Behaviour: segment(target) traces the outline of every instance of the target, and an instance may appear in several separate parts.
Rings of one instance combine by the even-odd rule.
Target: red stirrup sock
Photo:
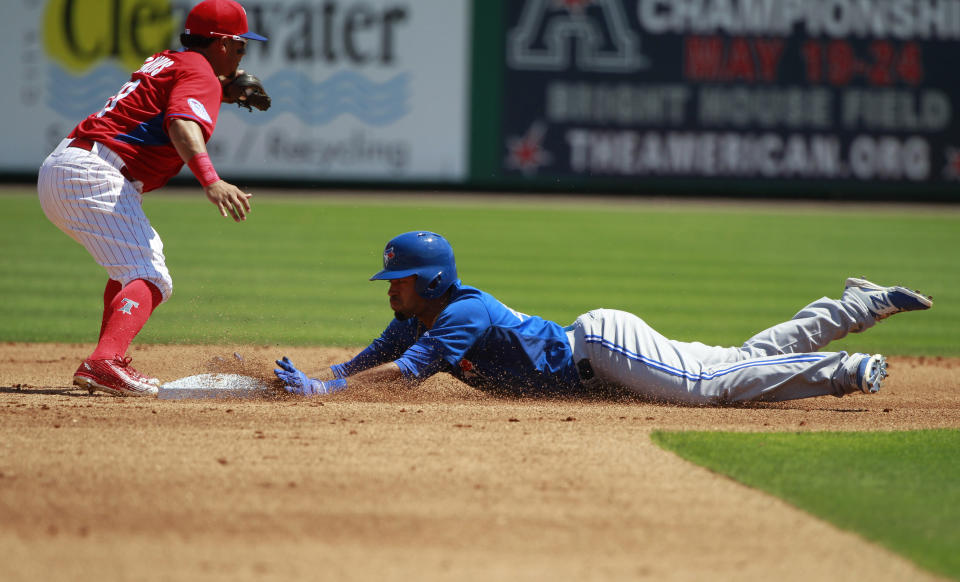
[[[103,298],[103,312],[99,338],[102,338],[110,310],[109,308],[113,300],[122,288],[122,284],[118,280],[109,279],[105,287]]]
[[[154,284],[142,279],[136,279],[125,286],[115,296],[105,310],[102,334],[96,349],[90,357],[92,359],[110,359],[124,356],[131,342],[143,327],[155,308],[162,302],[162,294]]]

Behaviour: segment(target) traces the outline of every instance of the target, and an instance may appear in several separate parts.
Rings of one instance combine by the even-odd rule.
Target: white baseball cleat
[[[933,304],[932,298],[900,286],[883,287],[861,278],[848,278],[845,283],[844,296],[850,295],[858,300],[876,320],[881,320],[899,312],[930,309]]]
[[[888,376],[886,358],[880,354],[871,355],[862,353],[851,354],[847,369],[851,370],[851,378],[853,379],[854,387],[867,394],[876,393],[880,390],[882,381]]]

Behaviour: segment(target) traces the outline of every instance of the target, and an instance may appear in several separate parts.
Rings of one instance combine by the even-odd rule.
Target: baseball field
[[[351,390],[328,397],[195,400],[121,399],[72,389],[71,374],[92,347],[99,325],[104,274],[83,249],[46,221],[30,187],[7,187],[0,192],[0,544],[0,580],[25,580],[892,580],[960,579],[960,269],[960,207],[894,204],[806,203],[383,193],[254,192],[253,212],[243,225],[221,218],[198,190],[168,189],[145,197],[144,208],[163,240],[176,291],[142,331],[130,352],[138,368],[165,381],[219,370],[268,378],[273,360],[285,354],[308,372],[348,358],[375,337],[390,319],[384,283],[366,281],[380,266],[383,244],[398,232],[433,229],[452,241],[463,282],[489,290],[514,309],[566,323],[597,306],[634,311],[670,338],[731,346],[790,316],[815,297],[838,296],[848,275],[919,288],[936,299],[932,311],[902,314],[833,345],[837,349],[888,354],[891,376],[878,394],[717,408],[668,405],[614,392],[548,400],[479,392],[443,374],[415,388],[376,392]]]

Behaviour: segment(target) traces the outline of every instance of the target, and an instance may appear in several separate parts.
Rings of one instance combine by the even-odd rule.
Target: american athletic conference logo
[[[585,72],[630,74],[650,67],[650,60],[640,52],[640,34],[630,23],[622,0],[528,0],[523,7],[516,26],[508,31],[506,56],[508,67],[514,70],[527,71],[560,72],[576,70]],[[505,163],[506,169],[517,170],[529,177],[536,174],[540,168],[552,164],[553,156],[544,146],[544,140],[550,125],[540,120],[534,120],[524,135],[507,135],[505,142],[507,153]]]
[[[593,72],[632,73],[649,67],[649,59],[641,53],[639,33],[630,26],[622,0],[527,0],[517,26],[507,33],[507,65],[514,70],[563,71],[571,69]],[[575,56],[574,62],[569,58]]]

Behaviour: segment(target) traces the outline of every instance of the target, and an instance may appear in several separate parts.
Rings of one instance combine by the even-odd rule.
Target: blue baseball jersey
[[[484,291],[458,283],[451,288],[450,300],[428,331],[415,316],[404,320],[394,319],[374,342],[349,362],[333,366],[336,375],[347,376],[393,360],[408,380],[421,381],[438,372],[448,372],[473,387],[541,393],[568,391],[579,386],[579,378],[565,330],[555,322],[517,312]]]

